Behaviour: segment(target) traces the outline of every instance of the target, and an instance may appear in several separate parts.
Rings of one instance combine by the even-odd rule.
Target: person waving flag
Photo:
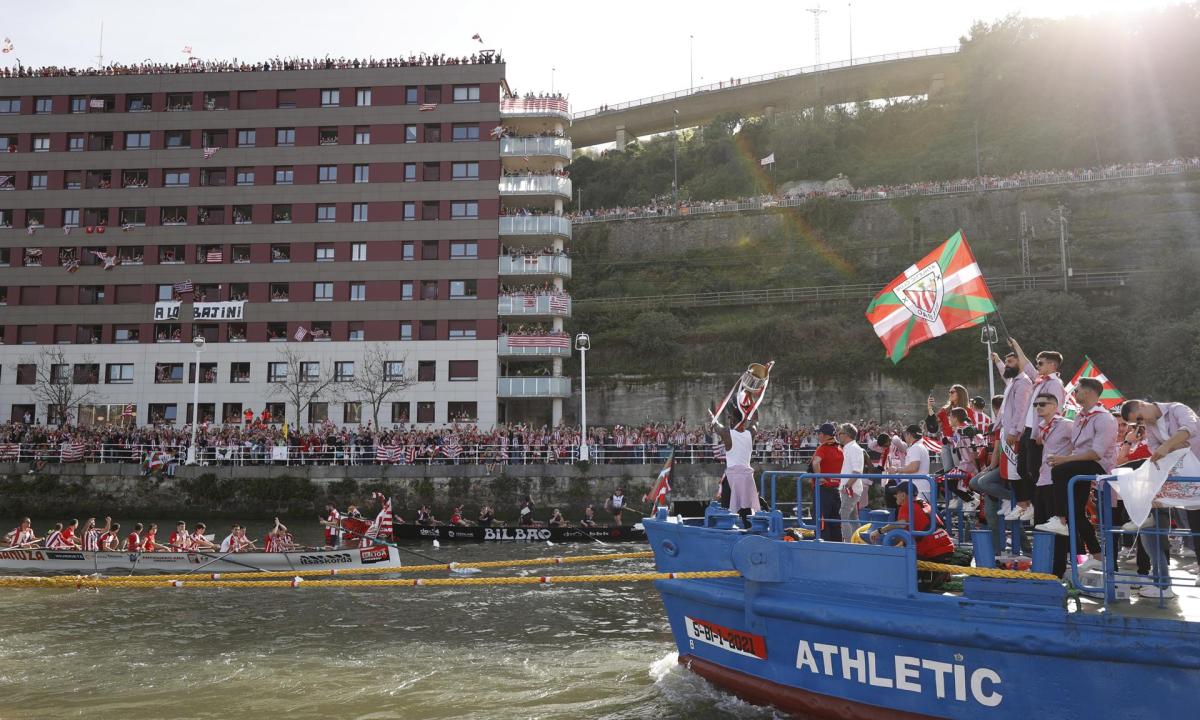
[[[980,324],[996,307],[972,253],[960,229],[948,240],[917,263],[912,265],[884,288],[868,307],[866,317],[885,346],[889,358],[896,364],[916,345],[955,330]]]
[[[655,484],[651,490],[643,497],[643,502],[651,502],[651,515],[655,511],[658,505],[667,505],[667,497],[671,490],[671,486],[670,482],[673,469],[673,464],[674,448],[672,448],[669,456],[665,464],[658,474]]]

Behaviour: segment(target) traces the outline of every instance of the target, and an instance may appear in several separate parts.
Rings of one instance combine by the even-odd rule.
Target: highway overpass
[[[950,47],[905,52],[837,62],[721,82],[618,104],[603,106],[574,114],[570,134],[575,149],[613,142],[620,148],[637,137],[670,131],[675,125],[674,111],[678,110],[678,127],[683,128],[702,125],[723,114],[736,113],[746,116],[770,115],[774,112],[894,97],[934,94],[960,78],[958,48]]]

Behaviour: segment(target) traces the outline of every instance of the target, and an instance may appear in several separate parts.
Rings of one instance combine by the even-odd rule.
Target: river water
[[[0,718],[108,717],[113,718],[422,718],[772,718],[773,712],[743,703],[678,666],[659,597],[649,582],[597,585],[481,588],[277,589],[110,589],[94,591],[0,589]],[[645,545],[415,545],[403,546],[442,562],[509,559],[641,550]],[[493,575],[651,571],[650,561],[628,560],[605,564],[489,571]],[[317,543],[320,536],[314,521],[290,522],[299,540]],[[161,542],[175,523],[159,521]],[[425,564],[426,560],[405,552],[405,563]],[[261,537],[266,526],[250,524],[251,536]],[[0,518],[3,531],[15,526],[14,518]],[[34,527],[41,533],[49,524],[39,520]]]

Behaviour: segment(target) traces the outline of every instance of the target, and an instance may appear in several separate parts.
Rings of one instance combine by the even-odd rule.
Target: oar
[[[432,557],[402,547],[396,544],[364,535],[348,528],[342,528],[343,531],[368,540],[377,545],[381,545],[393,548],[399,551],[406,552],[431,562],[440,564],[441,561]]]
[[[187,551],[206,557],[214,558],[208,562],[205,563],[185,574],[192,574],[201,570],[217,562],[227,559],[229,555],[234,554],[237,550],[232,550],[222,555],[216,557],[212,554],[201,551]],[[238,565],[257,572],[263,572],[262,568],[230,559],[227,562]]]

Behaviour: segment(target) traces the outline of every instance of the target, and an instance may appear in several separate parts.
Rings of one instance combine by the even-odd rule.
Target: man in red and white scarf
[[[381,502],[381,508],[375,519],[360,542],[360,547],[370,547],[378,543],[373,540],[379,537],[389,541],[393,535],[393,515],[391,498],[380,492],[376,491],[372,493],[372,498]]]

